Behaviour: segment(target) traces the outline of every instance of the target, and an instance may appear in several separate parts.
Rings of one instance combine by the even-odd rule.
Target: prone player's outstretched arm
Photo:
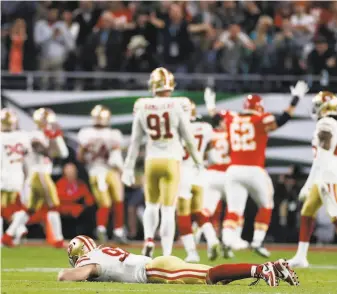
[[[79,267],[71,269],[64,269],[59,272],[57,279],[59,281],[85,281],[91,278],[97,277],[98,276],[98,272],[97,265],[95,264],[89,264],[82,267]]]

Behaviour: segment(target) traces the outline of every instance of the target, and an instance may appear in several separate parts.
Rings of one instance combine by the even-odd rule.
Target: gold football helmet
[[[317,114],[318,118],[321,118],[327,116],[337,116],[337,99],[333,99],[333,100],[328,101],[323,104],[322,105],[319,110]]]
[[[149,91],[153,93],[153,95],[154,95],[159,92],[168,91],[173,91],[175,87],[175,83],[174,76],[171,72],[166,69],[162,67],[159,67],[152,71],[149,81],[148,80]]]
[[[56,121],[56,115],[54,111],[52,109],[48,108],[40,108],[36,110],[35,110],[33,114],[33,119],[36,125],[41,129],[45,128],[47,124],[55,123]]]
[[[5,108],[1,109],[1,131],[12,131],[18,128],[18,119],[16,114],[15,111],[12,110],[8,108]]]
[[[69,261],[72,267],[75,267],[75,265],[78,259],[82,256],[95,249],[97,246],[93,239],[87,236],[83,235],[79,235],[74,238],[69,242],[68,249],[67,249]]]
[[[313,108],[312,112],[314,117],[320,116],[317,114],[321,111],[320,110],[325,103],[332,100],[337,99],[336,94],[335,96],[332,92],[326,91],[320,91],[313,99],[312,104],[313,102]]]
[[[95,125],[106,126],[108,126],[110,123],[111,114],[110,110],[106,107],[102,105],[97,105],[92,109],[91,114],[91,116]]]

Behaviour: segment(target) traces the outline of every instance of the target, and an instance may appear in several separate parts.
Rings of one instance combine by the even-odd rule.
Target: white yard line
[[[46,267],[36,268],[27,267],[25,268],[3,268],[2,271],[5,272],[43,272],[47,273],[49,272],[51,273],[58,272],[64,268],[50,268]],[[337,270],[337,265],[310,265],[309,269],[324,270]]]

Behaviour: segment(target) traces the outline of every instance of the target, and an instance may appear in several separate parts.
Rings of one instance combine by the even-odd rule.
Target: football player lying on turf
[[[298,286],[299,282],[296,273],[290,268],[285,260],[281,259],[275,262],[269,262],[262,264],[224,264],[213,267],[207,265],[197,264],[190,264],[185,262],[179,258],[172,256],[163,256],[152,259],[149,257],[132,254],[120,248],[102,247],[98,247],[92,239],[86,236],[80,235],[70,241],[68,248],[68,255],[70,264],[75,268],[71,269],[64,269],[58,275],[58,281],[92,281],[134,283],[193,284],[227,284],[233,281],[248,278],[262,279],[271,287],[278,286],[280,279],[286,282],[290,285]]]

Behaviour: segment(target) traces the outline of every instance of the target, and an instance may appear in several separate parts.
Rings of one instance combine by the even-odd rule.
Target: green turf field
[[[23,293],[95,293],[154,293],[158,294],[171,293],[198,293],[202,294],[211,293],[283,293],[323,293],[327,294],[337,293],[337,252],[311,252],[309,258],[313,268],[307,269],[297,270],[298,275],[301,283],[300,287],[291,287],[282,282],[278,288],[268,288],[262,280],[257,286],[248,286],[252,280],[242,280],[226,286],[171,285],[131,284],[105,283],[73,282],[56,282],[56,276],[59,268],[68,267],[68,263],[66,250],[43,247],[22,247],[12,249],[4,248],[2,250],[1,293],[14,293],[18,294]],[[261,263],[265,260],[249,251],[237,252],[237,257],[230,262]],[[290,258],[294,253],[290,251],[274,251],[271,259],[277,259],[281,257]],[[215,264],[228,262],[222,258],[213,263],[208,262],[206,256],[206,252],[202,250],[201,255],[203,263],[211,264]],[[183,249],[175,249],[174,254],[180,257],[184,257]],[[139,253],[141,249],[130,249],[131,252]]]

